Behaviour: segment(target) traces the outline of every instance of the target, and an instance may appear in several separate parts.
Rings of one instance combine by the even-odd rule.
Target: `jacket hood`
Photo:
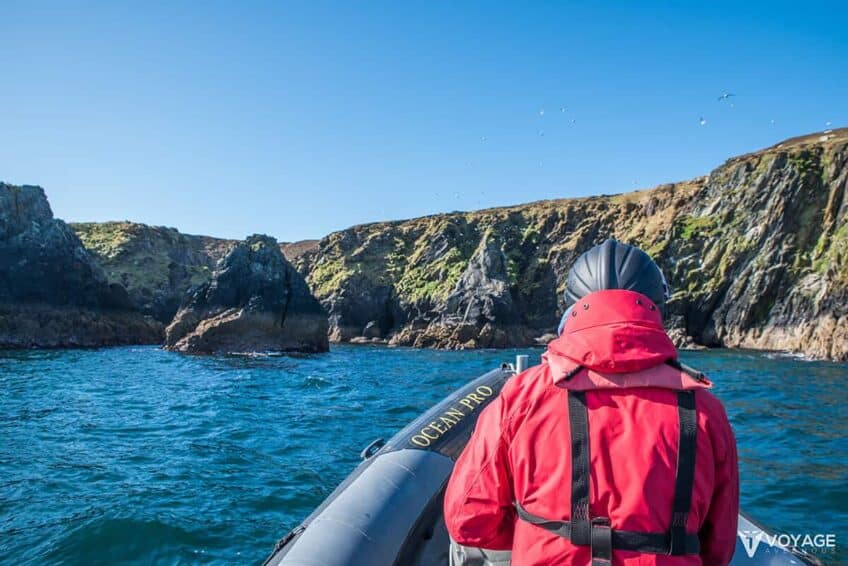
[[[554,357],[561,357],[571,361],[574,368],[578,365],[597,372],[615,374],[638,372],[677,358],[677,350],[664,330],[659,308],[647,297],[633,291],[616,289],[599,291],[586,296],[576,303],[564,323],[562,333],[558,338],[549,343],[547,357],[551,364]]]

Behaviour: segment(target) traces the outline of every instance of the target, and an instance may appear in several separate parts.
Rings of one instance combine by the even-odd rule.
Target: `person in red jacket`
[[[454,546],[451,554],[456,565],[470,548],[512,552],[511,565],[728,565],[735,549],[739,493],[735,439],[721,402],[707,390],[712,386],[704,375],[680,364],[675,347],[663,329],[662,314],[669,292],[661,272],[649,256],[637,248],[609,240],[583,254],[570,270],[566,291],[568,308],[560,326],[560,336],[549,344],[540,364],[510,379],[497,398],[481,413],[475,431],[455,465],[444,499],[444,518]]]

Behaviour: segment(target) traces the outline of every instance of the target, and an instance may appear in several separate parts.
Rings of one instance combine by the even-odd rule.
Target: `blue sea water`
[[[463,383],[524,351],[449,352],[336,345],[330,354],[299,357],[277,356],[188,357],[147,347],[70,351],[0,352],[0,563],[22,564],[46,561],[67,564],[124,563],[258,563],[270,552],[276,540],[308,514],[357,464],[359,451],[375,437],[387,437]],[[835,532],[843,557],[848,543],[848,430],[846,419],[848,364],[807,362],[786,357],[744,352],[712,351],[684,353],[684,361],[706,372],[715,381],[715,392],[724,401],[736,432],[741,460],[743,508],[759,521],[782,532]],[[539,349],[529,352],[538,362]]]

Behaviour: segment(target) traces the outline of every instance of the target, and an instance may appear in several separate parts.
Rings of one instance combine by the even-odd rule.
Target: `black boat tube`
[[[480,411],[497,396],[506,381],[514,372],[505,367],[485,374],[455,392],[406,426],[373,455],[360,464],[312,514],[278,543],[273,554],[266,560],[265,565],[308,566],[367,566],[401,564],[446,564],[449,545],[445,532],[434,562],[421,562],[423,546],[434,538],[435,523],[441,518],[441,498],[455,461],[467,442]]]

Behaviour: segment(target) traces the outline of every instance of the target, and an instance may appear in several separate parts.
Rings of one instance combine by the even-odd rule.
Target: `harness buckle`
[[[608,517],[596,517],[591,519],[591,548],[592,566],[609,566],[612,562],[612,533],[611,522]]]

